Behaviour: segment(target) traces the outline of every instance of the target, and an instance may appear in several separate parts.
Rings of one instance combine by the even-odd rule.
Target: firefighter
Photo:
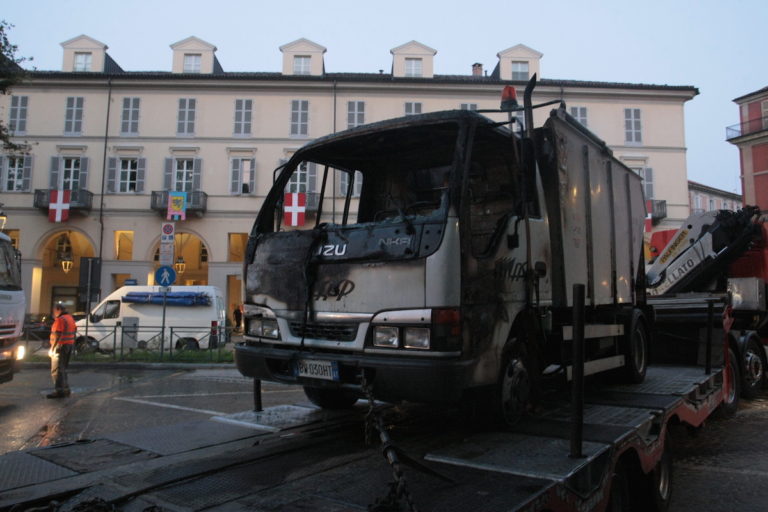
[[[71,392],[68,384],[67,369],[74,345],[76,330],[76,325],[73,318],[62,304],[56,304],[53,309],[54,322],[51,329],[49,355],[51,359],[51,375],[55,388],[54,392],[45,396],[50,399],[59,398],[64,398],[70,396]]]

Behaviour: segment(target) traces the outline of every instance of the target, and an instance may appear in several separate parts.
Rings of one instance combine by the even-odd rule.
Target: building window
[[[193,191],[194,171],[194,158],[177,158],[175,161],[175,166],[173,178],[173,190],[191,192]]]
[[[586,127],[587,125],[587,107],[572,106],[574,107],[570,107],[570,112],[571,116],[575,118],[579,123]]]
[[[130,261],[132,260],[132,255],[134,239],[134,231],[114,231],[115,251],[115,260]]]
[[[82,124],[84,100],[84,97],[68,97],[66,100],[65,125],[64,129],[65,135],[80,135],[82,132]]]
[[[61,177],[59,183],[60,189],[65,190],[76,190],[80,189],[81,158],[77,157],[76,158],[64,157],[62,161]]]
[[[27,96],[12,96],[9,114],[8,128],[12,135],[25,135],[26,129],[28,98]]]
[[[121,125],[121,135],[133,135],[138,134],[138,126],[139,116],[140,98],[136,97],[123,98],[122,116]]]
[[[347,192],[349,185],[350,173],[342,171],[339,171],[339,191],[342,196],[346,197]],[[359,197],[362,189],[363,174],[359,171],[355,171],[353,181],[352,197]]]
[[[419,102],[405,102],[405,115],[407,116],[421,114],[422,112],[422,104]]]
[[[232,262],[240,262],[244,261],[244,255],[248,240],[248,233],[228,233],[228,256],[227,261]]]
[[[31,156],[9,156],[4,159],[5,165],[1,165],[4,162],[0,159],[0,171],[3,171],[1,191],[6,192],[23,192],[29,190],[31,173]]]
[[[768,129],[768,100],[761,102],[762,119],[763,123],[763,129]]]
[[[365,122],[365,103],[362,101],[348,101],[348,122],[347,127],[351,128],[363,125]]]
[[[74,56],[74,72],[87,72],[92,70],[92,54],[89,52],[76,52]]]
[[[208,254],[207,247],[201,243],[200,248],[200,262],[203,263],[207,263],[208,261]]]
[[[301,162],[294,171],[286,187],[285,192],[288,193],[309,193],[314,192],[315,180],[316,172],[314,163]]]
[[[724,200],[723,203],[722,207],[724,210],[728,210],[729,209],[729,205],[727,200]]]
[[[308,135],[308,100],[292,100],[291,105],[291,116],[290,135],[295,136],[304,136]]]
[[[120,167],[118,179],[118,192],[126,193],[127,192],[136,192],[138,177],[138,158],[120,158]]]
[[[653,173],[652,168],[644,167],[638,167],[636,168],[632,168],[642,179],[645,199],[654,199]]]
[[[405,77],[423,77],[422,59],[420,58],[405,58]]]
[[[697,193],[694,197],[694,207],[695,209],[700,211],[701,209],[701,198]]]
[[[248,99],[237,99],[235,102],[235,112],[234,135],[251,135],[252,106],[252,100]]]
[[[628,143],[638,144],[642,143],[641,128],[641,114],[640,109],[636,108],[624,108],[625,118],[625,141]]]
[[[461,103],[460,105],[460,109],[463,110],[475,111],[478,107],[476,103]]]
[[[247,194],[253,194],[255,187],[255,159],[251,158],[232,158],[230,162],[230,192],[232,195]]]
[[[512,80],[528,81],[529,77],[529,63],[524,61],[512,61],[511,65],[512,71]]]
[[[710,198],[708,202],[709,207],[709,211],[712,211],[716,209],[715,204],[715,200],[716,199]]]
[[[2,232],[11,238],[11,244],[13,248],[18,250],[20,245],[20,230],[16,229],[6,229]]]
[[[183,64],[183,73],[201,73],[201,54],[185,54]]]
[[[293,74],[298,75],[310,75],[311,71],[311,56],[294,56],[293,61]]]
[[[193,135],[195,126],[195,116],[196,100],[193,98],[181,98],[179,101],[178,115],[177,130],[177,135]]]

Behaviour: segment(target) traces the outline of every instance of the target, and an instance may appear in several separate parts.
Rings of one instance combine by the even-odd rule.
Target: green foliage
[[[16,56],[17,46],[11,43],[8,37],[8,32],[14,26],[4,20],[0,20],[0,94],[9,94],[13,86],[20,83],[27,78],[27,73],[19,64],[30,59]],[[11,136],[6,125],[0,121],[0,140],[5,151],[21,151],[25,149],[24,145],[17,144],[11,141]]]

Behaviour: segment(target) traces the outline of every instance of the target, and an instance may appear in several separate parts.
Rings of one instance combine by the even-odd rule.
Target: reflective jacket
[[[74,344],[77,327],[71,314],[64,313],[54,320],[51,330],[50,341],[52,347],[55,344],[63,345],[70,344]],[[57,341],[56,335],[61,334]]]

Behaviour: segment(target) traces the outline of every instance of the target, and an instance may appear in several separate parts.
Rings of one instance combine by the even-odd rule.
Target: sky
[[[541,76],[548,79],[581,80],[693,86],[701,93],[685,105],[688,179],[731,192],[741,193],[738,148],[725,141],[725,127],[739,123],[738,106],[731,100],[768,86],[768,1],[764,0],[528,0],[464,0],[313,0],[268,1],[258,0],[152,0],[5,0],[0,18],[15,26],[8,31],[11,43],[18,46],[17,56],[34,59],[22,65],[40,70],[61,70],[62,43],[83,33],[109,46],[108,53],[125,71],[171,71],[171,44],[193,35],[217,46],[216,56],[225,71],[280,71],[282,63],[278,47],[303,37],[326,47],[325,66],[327,72],[374,72],[391,70],[391,49],[414,39],[438,51],[435,60],[435,74],[470,74],[472,62],[481,62],[488,71],[496,65],[498,52],[521,43],[542,53]]]

